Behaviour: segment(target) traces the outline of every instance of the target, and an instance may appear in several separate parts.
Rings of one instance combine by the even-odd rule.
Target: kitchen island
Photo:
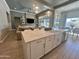
[[[57,32],[52,32],[41,30],[32,30],[34,31],[30,30],[26,30],[22,32],[22,38],[24,53],[25,59],[39,59],[48,53],[61,44],[64,39],[63,38],[63,33]]]

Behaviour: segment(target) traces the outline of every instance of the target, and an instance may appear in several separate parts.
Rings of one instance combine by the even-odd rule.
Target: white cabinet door
[[[46,38],[45,47],[45,54],[46,54],[51,51],[54,47],[53,48],[54,43],[53,45],[54,40],[54,36],[50,36]]]
[[[59,43],[60,45],[63,40],[63,33],[60,33],[59,38]]]
[[[43,56],[44,56],[44,42],[45,42],[43,38],[42,40],[38,40],[33,42],[31,42],[31,59],[38,59]]]
[[[57,47],[60,43],[61,44],[63,37],[62,38],[63,34],[60,32],[56,32],[55,35],[55,40],[56,40],[55,44]]]
[[[59,37],[56,33],[55,38],[55,46],[58,46],[60,41],[59,38]]]

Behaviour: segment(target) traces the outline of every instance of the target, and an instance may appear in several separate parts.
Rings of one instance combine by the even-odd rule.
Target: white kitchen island
[[[22,40],[23,44],[24,54],[25,59],[39,59],[43,56],[48,53],[59,45],[60,45],[63,40],[63,37],[62,39],[63,35],[64,34],[59,35],[61,34],[58,35],[58,33],[50,32],[49,32],[42,30],[35,30],[33,31],[29,30],[27,31],[28,30],[22,32]]]

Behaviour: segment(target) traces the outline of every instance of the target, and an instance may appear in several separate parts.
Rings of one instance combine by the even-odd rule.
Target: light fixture
[[[14,9],[16,9],[15,7]]]
[[[36,6],[35,9],[39,9],[40,8]]]
[[[51,12],[49,11],[47,11],[47,15],[50,16]]]
[[[50,11],[47,11],[48,14],[50,14]]]
[[[35,4],[33,4],[33,7],[35,7]]]
[[[38,11],[35,11],[35,13],[38,13]]]

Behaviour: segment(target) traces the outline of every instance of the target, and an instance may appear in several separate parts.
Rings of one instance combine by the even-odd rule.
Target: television
[[[27,23],[34,23],[34,19],[28,18],[27,19]]]

